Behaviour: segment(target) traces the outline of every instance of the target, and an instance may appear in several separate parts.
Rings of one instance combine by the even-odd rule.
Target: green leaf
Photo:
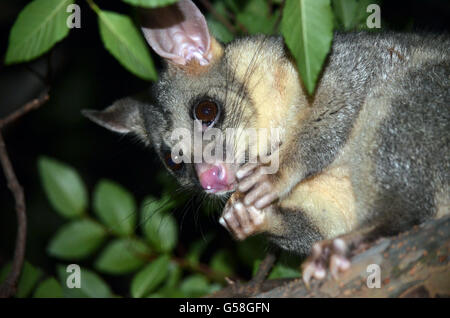
[[[169,290],[175,288],[179,281],[181,277],[182,273],[180,266],[176,263],[172,261],[169,263],[167,279],[166,280],[163,288]]]
[[[95,188],[93,197],[94,211],[104,224],[109,227],[111,231],[121,236],[128,236],[133,234],[136,224],[136,204],[132,194],[117,183],[107,180],[101,180]]]
[[[183,281],[180,285],[180,289],[183,294],[187,297],[201,297],[209,293],[211,289],[208,280],[202,275],[198,274],[194,274],[194,275],[189,276],[183,280]]]
[[[237,20],[244,25],[250,34],[264,33],[265,34],[272,34],[274,30],[275,24],[277,20],[279,15],[279,11],[276,11],[274,15],[270,15],[270,10],[269,5],[266,1],[256,0],[251,0],[247,2],[243,10],[239,11],[236,16]]]
[[[245,26],[250,34],[273,34],[275,30],[275,26],[280,13],[279,11],[275,11],[273,15],[269,17],[259,16],[252,13],[244,14],[240,14],[237,19]]]
[[[168,298],[164,292],[159,291],[154,293],[149,294],[146,298]]]
[[[105,298],[112,297],[112,293],[110,288],[100,276],[94,272],[82,267],[80,271],[81,278],[80,288],[71,288],[67,287],[67,280],[72,273],[66,271],[66,267],[58,264],[57,270],[60,281],[63,288],[63,293],[64,297],[69,298]]]
[[[148,294],[155,290],[158,285],[164,281],[167,276],[168,272],[168,268],[170,260],[169,256],[163,255],[153,261],[143,269],[135,275],[132,281],[131,286],[131,293],[132,297],[137,298],[143,297]]]
[[[378,2],[375,0],[333,0],[332,4],[334,9],[335,15],[338,21],[342,26],[343,30],[347,31],[361,28],[361,23],[363,28],[367,26],[365,24],[368,14],[366,10],[368,5]]]
[[[147,298],[183,298],[187,297],[183,294],[184,293],[177,288],[175,288],[170,290],[166,289],[162,289],[150,294],[145,297]]]
[[[9,38],[9,45],[6,53],[5,64],[9,64],[21,62],[29,61],[39,56],[47,51],[55,44],[67,36],[69,29],[65,23],[69,15],[66,11],[68,5],[74,3],[74,0],[34,0],[27,5],[19,14],[11,30]]]
[[[333,0],[333,8],[336,16],[338,20],[343,26],[344,30],[348,30],[354,27],[354,23],[356,10],[358,6],[357,0]]]
[[[34,298],[59,298],[63,297],[63,293],[62,288],[58,281],[54,278],[52,277],[47,279],[41,283],[39,285],[36,289],[33,295]]]
[[[41,278],[43,274],[41,270],[33,266],[29,262],[25,261],[23,267],[18,283],[17,287],[17,291],[15,297],[19,298],[23,298],[28,296],[31,292],[40,278]],[[12,268],[12,263],[10,262],[3,267],[0,273],[0,284],[5,280]]]
[[[210,33],[217,39],[223,43],[227,43],[231,41],[234,37],[233,33],[228,30],[226,26],[219,21],[210,13],[206,17],[207,22]],[[221,1],[216,1],[213,5],[216,12],[222,16],[227,16],[226,4]]]
[[[267,279],[286,278],[296,278],[301,277],[301,275],[300,271],[294,268],[287,266],[283,264],[279,264],[275,265]]]
[[[153,81],[157,79],[157,74],[147,46],[142,35],[128,16],[109,11],[104,11],[98,10],[98,21],[102,40],[107,50],[127,69],[134,74],[144,79]]]
[[[285,278],[296,278],[301,277],[300,268],[301,264],[301,260],[296,255],[283,251],[279,256],[276,264],[275,264],[268,277],[268,279]],[[255,275],[259,267],[261,260],[255,261],[253,272],[253,276]]]
[[[152,8],[165,6],[176,3],[179,0],[121,0],[129,4],[136,6]]]
[[[116,239],[107,245],[95,262],[95,268],[102,272],[110,274],[124,274],[132,272],[144,265],[145,261],[145,257],[150,253],[150,249],[141,241],[134,239]]]
[[[73,221],[61,227],[51,241],[48,247],[48,253],[53,256],[63,259],[74,260],[84,259],[96,250],[104,240],[106,236],[106,232],[104,228],[96,222],[87,219],[85,220]]]
[[[150,298],[176,298],[185,297],[185,295],[181,292],[177,286],[180,280],[182,275],[182,271],[179,265],[176,262],[172,261],[169,264],[167,277],[162,287],[155,292],[153,292],[146,296]]]
[[[210,264],[211,269],[215,270],[214,271],[222,273],[228,276],[231,276],[234,272],[235,265],[233,256],[231,254],[228,250],[219,250],[212,258]]]
[[[330,5],[330,0],[287,0],[284,7],[283,16],[281,23],[281,30],[287,45],[296,60],[299,72],[306,88],[309,94],[313,94],[317,80],[323,64],[331,46],[333,35],[333,16]]]
[[[168,211],[175,205],[168,197],[164,197],[160,200],[156,200],[152,198],[148,197],[143,202],[141,210],[141,223],[144,234],[146,238],[155,249],[161,252],[169,252],[176,246],[178,238],[178,227],[175,218]]]
[[[221,42],[226,43],[230,42],[233,38],[234,36],[233,35],[223,24],[211,17],[207,18],[207,22],[210,33],[218,40]]]
[[[236,14],[242,11],[243,10],[242,5],[242,4],[246,4],[244,0],[244,2],[241,0],[225,0],[224,2],[227,8],[229,8],[232,12]]]
[[[28,262],[25,262],[20,277],[18,285],[17,292],[15,296],[18,298],[23,298],[28,296],[36,285],[40,278],[42,277],[43,273],[41,269],[35,267]]]
[[[87,203],[88,199],[86,189],[83,182],[78,174],[73,168],[54,159],[46,157],[40,157],[38,161],[38,168],[43,186],[47,196],[53,208],[61,215],[68,218],[80,217],[85,211],[87,207]]]

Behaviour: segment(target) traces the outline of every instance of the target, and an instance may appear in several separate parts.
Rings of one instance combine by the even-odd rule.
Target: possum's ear
[[[112,131],[124,134],[129,133],[134,133],[141,137],[146,136],[142,116],[140,110],[140,101],[132,97],[128,97],[116,101],[113,104],[102,111],[90,110],[82,110],[82,114],[94,122]]]
[[[161,8],[151,9],[143,9],[141,12],[141,20],[142,30],[147,41],[156,53],[169,61],[178,65],[185,65],[192,60],[196,60],[201,66],[209,64],[212,58],[211,39],[205,18],[192,1],[188,0],[181,0],[175,4]]]

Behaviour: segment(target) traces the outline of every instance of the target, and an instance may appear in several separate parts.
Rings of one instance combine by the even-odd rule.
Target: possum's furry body
[[[332,238],[362,226],[378,224],[388,233],[402,230],[437,214],[441,215],[449,212],[450,112],[450,42],[448,37],[436,37],[412,34],[379,34],[353,33],[336,35],[331,53],[311,106],[303,105],[304,99],[300,99],[297,115],[300,119],[296,120],[285,144],[285,152],[281,151],[281,165],[277,181],[287,188],[290,183],[295,184],[279,203],[281,210],[287,209],[289,214],[300,212],[303,216],[298,218],[289,215],[284,225],[294,224],[291,234],[298,239],[288,238],[283,240],[284,248],[307,252],[312,241],[322,238]],[[287,226],[277,226],[276,236],[286,237]],[[281,118],[294,118],[292,108],[280,112]],[[281,44],[275,41],[271,44],[282,48]],[[267,114],[263,108],[259,113]],[[269,104],[265,107],[276,108]]]
[[[205,184],[217,185],[227,190],[215,192],[219,195],[235,192],[226,205],[221,222],[239,239],[264,231],[273,242],[285,249],[302,254],[308,253],[314,242],[358,231],[368,236],[397,233],[436,215],[449,213],[450,73],[450,41],[448,36],[386,33],[352,33],[335,35],[332,48],[312,101],[307,97],[294,63],[280,37],[255,36],[237,39],[224,47],[208,35],[207,26],[196,23],[201,41],[200,50],[173,52],[179,43],[159,36],[160,29],[143,28],[149,44],[169,62],[151,92],[151,101],[129,98],[118,102],[103,112],[87,112],[88,117],[108,128],[123,133],[132,132],[154,147],[169,169],[181,184],[207,189]],[[279,150],[280,165],[277,173],[269,175],[262,173],[264,166],[232,165],[221,162],[207,165],[184,164],[175,168],[166,158],[176,141],[171,139],[171,132],[176,128],[193,129],[193,113],[206,100],[209,112],[220,110],[212,122],[215,128],[260,128],[283,127]],[[189,23],[190,16],[201,19],[201,14],[190,1],[183,0],[178,5]],[[239,154],[254,146],[237,138],[234,146]],[[226,176],[225,181],[212,179],[211,170],[220,168]],[[160,9],[159,15],[176,16],[175,9]],[[189,46],[193,38],[186,34],[186,42]]]

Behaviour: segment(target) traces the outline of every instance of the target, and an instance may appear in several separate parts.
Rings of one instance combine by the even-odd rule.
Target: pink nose
[[[223,165],[219,164],[208,167],[208,169],[199,175],[199,180],[203,188],[212,192],[216,192],[227,189],[228,185],[226,169]]]

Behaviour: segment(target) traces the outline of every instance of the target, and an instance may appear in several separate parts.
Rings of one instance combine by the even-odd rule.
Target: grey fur
[[[281,159],[280,171],[287,167],[294,172],[284,195],[305,178],[318,174],[330,166],[344,164],[348,165],[356,202],[359,227],[375,225],[386,233],[395,233],[436,214],[436,192],[448,198],[449,181],[450,89],[450,41],[447,35],[380,33],[360,33],[335,34],[332,50],[316,90],[310,115],[296,131],[298,144]],[[249,43],[260,43],[260,50],[278,56],[280,63],[290,60],[279,38],[259,36],[235,40],[225,48],[225,54],[221,61],[213,66],[206,76],[198,77],[195,81],[183,72],[178,72],[170,66],[162,73],[159,82],[151,89],[154,102],[137,104],[141,120],[130,121],[142,123],[143,133],[135,128],[129,128],[153,145],[161,158],[165,148],[171,148],[170,133],[174,127],[192,128],[192,103],[200,96],[209,96],[222,102],[224,117],[218,128],[237,127],[251,120],[249,113],[245,117],[240,107],[244,104],[252,106],[246,83],[236,80],[233,69],[236,62],[229,60],[227,53],[233,50],[244,50]],[[279,210],[286,228],[285,235],[272,235],[271,238],[284,248],[305,254],[312,242],[321,238],[320,227],[303,216],[301,210],[296,212]],[[181,171],[174,174],[182,184],[197,186],[198,181],[192,166],[188,165]],[[122,113],[135,114],[126,106]],[[255,54],[254,61],[258,62],[259,56]],[[94,121],[98,122],[104,119],[97,117]],[[122,114],[114,118],[126,118]],[[111,123],[103,125],[111,129]]]
[[[378,129],[378,147],[372,150],[371,155],[375,163],[376,168],[374,173],[378,191],[378,198],[373,212],[376,217],[384,220],[389,226],[388,231],[393,232],[402,230],[413,224],[417,224],[436,213],[434,194],[440,189],[448,188],[450,180],[449,170],[450,116],[450,64],[444,65],[438,61],[429,61],[419,68],[408,70],[404,80],[399,80],[398,84],[399,88],[398,94],[392,98],[392,111]],[[423,88],[417,92],[417,87]]]
[[[323,239],[323,238],[319,230],[302,212],[288,209],[277,209],[276,212],[280,216],[282,226],[286,229],[283,234],[276,234],[268,233],[267,236],[271,242],[285,250],[294,252],[299,255],[305,256],[309,254],[311,247],[313,243]]]
[[[297,171],[295,184],[306,177],[317,174],[331,165],[349,164],[352,183],[354,190],[360,227],[375,227],[378,234],[394,234],[435,215],[437,209],[435,195],[439,191],[449,198],[450,90],[450,41],[448,36],[384,33],[376,34],[353,33],[336,35],[331,54],[316,93],[311,116],[298,132],[299,147],[294,149],[282,162],[291,164],[291,171]],[[370,113],[369,120],[359,118],[363,108],[380,107],[380,111],[364,110]],[[376,102],[382,100],[386,111]],[[354,129],[357,122],[361,127]]]

